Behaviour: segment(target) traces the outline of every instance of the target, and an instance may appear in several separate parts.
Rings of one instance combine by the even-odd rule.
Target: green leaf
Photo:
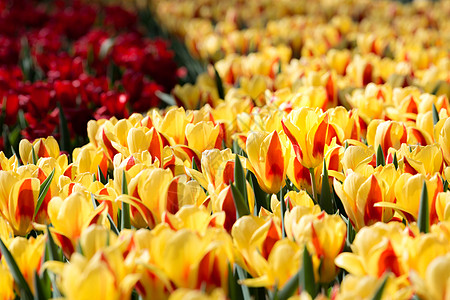
[[[299,286],[300,279],[300,275],[302,271],[302,269],[301,269],[294,275],[293,275],[283,287],[283,288],[273,295],[272,299],[275,300],[273,299],[285,300],[292,296],[297,290]]]
[[[381,300],[384,290],[386,284],[389,277],[387,276],[386,275],[383,281],[376,291],[372,298],[372,300]]]
[[[381,145],[379,145],[377,150],[376,161],[377,166],[381,165],[384,166],[385,166],[386,162],[385,161],[383,150],[381,147]]]
[[[47,299],[44,292],[44,288],[40,278],[36,270],[33,275],[33,284],[35,292],[34,296],[34,300],[43,300]]]
[[[54,168],[47,178],[44,180],[40,186],[39,194],[37,202],[35,209],[33,220],[37,214],[43,202],[43,201],[47,194],[54,176],[55,170],[55,168]]]
[[[21,296],[22,299],[26,299],[30,300],[34,298],[31,291],[26,281],[16,263],[12,255],[6,246],[1,238],[0,239],[0,250],[8,266],[10,272],[14,279],[14,280],[19,288]]]
[[[107,182],[106,178],[103,173],[99,165],[98,167],[98,175],[97,173],[98,181],[99,181],[103,184],[105,184],[103,185],[107,184]]]
[[[195,157],[193,155],[192,160],[192,169],[197,170],[195,171],[199,171],[198,167],[195,161]]]
[[[418,225],[420,232],[424,233],[428,233],[429,231],[429,219],[428,194],[427,190],[426,181],[424,181],[421,195],[419,211],[418,220]]]
[[[38,158],[37,158],[34,148],[34,146],[32,146],[32,163],[35,165],[37,165]]]
[[[398,159],[396,153],[397,152],[394,152],[393,163],[397,171],[398,167]]]
[[[66,152],[69,153],[71,152],[70,139],[70,135],[67,123],[67,120],[65,116],[64,112],[60,103],[58,101],[57,106],[59,110],[59,122],[60,142],[61,150]]]
[[[266,210],[271,211],[269,195],[262,190],[259,185],[255,176],[252,172],[247,172],[248,180],[252,189],[254,193],[255,201],[257,208],[256,212],[254,213],[258,213],[261,207],[264,207]]]
[[[121,216],[122,220],[121,225],[122,223],[122,230],[125,229],[131,229],[130,212],[130,208],[128,203],[122,202],[122,212]],[[126,177],[125,170],[123,170],[122,187],[122,194],[128,194],[128,186]]]
[[[347,248],[351,249],[350,247],[353,242],[356,235],[356,232],[352,225],[350,220],[349,218],[347,219],[344,218],[344,222],[345,222],[347,226],[347,230],[346,243]]]
[[[101,45],[100,47],[99,54],[99,58],[100,60],[104,60],[114,45],[115,38],[109,38],[105,40],[104,40]]]
[[[215,66],[213,66],[215,75],[215,80],[218,93],[218,95],[220,99],[224,99],[225,98],[225,94],[223,84],[223,82]]]
[[[62,260],[58,252],[58,248],[54,241],[49,228],[49,225],[47,225],[47,230],[46,228],[47,236],[47,240],[46,242],[48,250],[49,256],[49,260],[54,261],[62,261]]]
[[[237,216],[237,219],[245,215],[250,215],[250,212],[248,207],[248,203],[245,203],[245,201],[241,193],[236,187],[233,183],[230,185],[232,192],[233,200],[235,204]]]
[[[228,263],[228,294],[231,300],[232,299],[243,299],[242,289],[238,283],[238,279],[234,273],[230,263]]]
[[[111,230],[117,235],[119,235],[119,231],[110,214],[108,212],[107,217],[110,224]],[[95,198],[94,199],[94,194],[91,193],[91,199],[93,203],[94,208],[95,210],[98,206],[98,204]]]
[[[328,172],[325,159],[323,160],[323,164],[322,185],[321,194],[319,198],[319,206],[329,214],[334,214],[336,211],[336,206],[334,196],[334,194],[332,193],[328,178]]]
[[[234,182],[238,191],[240,192],[243,197],[244,203],[246,204],[247,208],[248,209],[249,209],[248,204],[248,198],[246,180],[246,176],[245,171],[242,166],[239,156],[235,154],[234,176]]]
[[[160,91],[156,91],[155,94],[158,98],[164,102],[169,106],[176,106],[177,104],[174,98],[170,95],[166,93]]]
[[[432,108],[433,124],[436,125],[439,121],[439,114],[436,107],[434,103],[432,104]]]
[[[301,289],[307,291],[311,296],[314,299],[317,294],[317,289],[315,281],[313,264],[312,262],[312,258],[305,244],[303,254],[303,261],[302,272],[299,279]]]
[[[449,182],[446,180],[444,180],[443,187],[443,192],[447,192],[448,190]]]
[[[240,284],[243,297],[243,299],[248,300],[252,299],[251,298],[249,289],[246,285]],[[237,273],[239,280],[243,280],[247,279],[245,272],[239,265],[235,264],[236,273]]]

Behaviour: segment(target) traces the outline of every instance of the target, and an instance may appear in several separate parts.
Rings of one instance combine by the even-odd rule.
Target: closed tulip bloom
[[[432,175],[443,170],[443,158],[441,149],[438,144],[429,145],[425,146],[415,146],[411,152],[409,145],[403,144],[402,145],[398,154],[398,158],[402,161],[400,163],[403,167],[403,171],[410,174],[414,175],[418,173],[425,175]]]
[[[246,150],[250,164],[251,164],[260,186],[266,193],[277,193],[285,184],[286,172],[286,168],[289,160],[289,156],[277,132],[273,131],[272,133],[260,132],[252,132],[248,137],[246,144]]]
[[[40,235],[36,238],[32,238],[26,239],[22,237],[17,237],[9,241],[8,247],[19,269],[32,291],[34,291],[33,278],[34,272],[37,271],[39,272],[44,251],[45,244],[46,238],[44,235]]]
[[[357,231],[366,226],[371,225],[377,222],[387,222],[393,217],[393,213],[392,209],[373,206],[377,203],[382,202],[389,202],[393,201],[387,182],[379,175],[373,174],[367,177],[353,171],[352,173],[348,174],[343,183],[341,183],[335,179],[334,182],[334,186],[336,193],[342,201],[346,212],[352,224]]]
[[[415,175],[412,175],[408,173],[405,173],[400,176],[395,185],[396,206],[403,212],[408,221],[412,222],[417,220],[419,213],[422,189],[424,181],[426,182],[428,197],[428,206],[430,225],[434,224],[438,222],[438,216],[436,210],[436,200],[439,193],[443,191],[443,185],[440,176],[437,174],[430,178],[425,177],[425,175],[419,173]]]
[[[369,125],[367,131],[367,141],[369,145],[374,146],[375,152],[380,145],[386,158],[388,153],[389,148],[400,149],[401,144],[407,142],[407,131],[406,126],[402,123],[391,121],[373,120]]]
[[[39,179],[35,178],[26,178],[15,183],[10,192],[8,206],[8,216],[7,218],[16,235],[26,235],[32,228],[31,222],[34,221],[34,214],[39,194],[40,184]]]
[[[24,139],[20,141],[19,146],[19,153],[23,163],[25,164],[29,164],[33,162],[33,154],[32,147],[37,159],[44,157],[52,157],[56,159],[60,155],[60,151],[59,146],[57,142],[54,137],[50,136],[51,137],[38,139],[31,143],[27,140]]]
[[[84,193],[76,192],[69,195],[65,200],[59,197],[55,197],[49,202],[48,209],[48,213],[50,220],[53,225],[52,232],[56,236],[56,241],[62,248],[66,257],[70,257],[75,250],[75,246],[82,232],[91,224],[101,224],[103,225],[107,223],[106,215],[108,211],[106,205],[102,203],[95,211],[93,207],[92,203]]]
[[[208,122],[202,121],[195,124],[190,123],[186,125],[185,133],[188,144],[188,146],[200,152],[211,149],[216,148],[222,148],[222,140],[218,137],[221,130],[220,125],[214,125],[213,122]]]

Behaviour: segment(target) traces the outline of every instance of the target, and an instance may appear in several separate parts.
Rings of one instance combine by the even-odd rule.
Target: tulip
[[[370,299],[377,291],[380,287],[384,279],[371,275],[361,276],[347,275],[341,283],[338,294],[336,295],[334,299],[339,300],[364,299]],[[386,284],[384,287],[382,295],[380,299],[386,300],[395,298],[396,299],[410,299],[413,295],[413,289],[407,279],[401,277],[397,278],[391,274],[389,274]]]
[[[34,292],[33,277],[35,271],[39,272],[40,267],[41,263],[44,253],[45,239],[44,235],[41,235],[36,238],[32,238],[26,239],[22,237],[17,237],[9,241],[8,247],[19,269],[31,290]]]
[[[184,144],[185,140],[185,128],[189,121],[187,120],[185,111],[182,107],[177,109],[175,108],[171,109],[163,116],[162,116],[154,110],[151,116],[153,123],[156,129],[163,134],[173,139],[175,144]]]
[[[373,120],[369,125],[367,131],[367,141],[369,145],[373,146],[376,151],[380,145],[386,158],[389,148],[400,149],[401,144],[407,142],[407,130],[405,125],[401,123],[392,121]]]
[[[227,298],[223,290],[219,288],[218,289],[214,289],[209,295],[202,291],[189,289],[179,288],[181,289],[178,289],[170,295],[169,300],[178,300],[189,299],[210,300],[226,300]]]
[[[303,107],[290,113],[287,118],[282,121],[283,129],[291,142],[297,158],[306,168],[313,169],[321,164],[324,156],[324,146],[330,144],[333,138],[336,138],[338,143],[343,137],[342,129],[329,122],[329,118],[327,113],[323,113],[319,110],[315,110]]]
[[[56,238],[55,240],[61,247],[65,255],[69,258],[75,250],[75,247],[78,240],[83,231],[92,224],[100,224],[105,225],[107,221],[106,215],[108,211],[106,205],[102,204],[94,211],[91,200],[84,194],[79,192],[75,192],[70,195],[64,200],[59,197],[52,198],[48,205],[48,213],[50,220],[53,225],[52,232]]]
[[[9,222],[14,231],[15,235],[26,235],[32,228],[32,223],[34,219],[35,208],[38,200],[40,185],[39,180],[35,178],[25,178],[15,183],[12,187],[9,195],[8,208],[8,212],[6,215]]]
[[[275,131],[269,134],[264,132],[252,132],[247,139],[246,150],[249,161],[253,169],[260,186],[266,193],[276,193],[285,185],[286,171],[286,167],[288,163],[289,157],[277,132]]]
[[[129,298],[135,283],[139,280],[139,275],[130,272],[130,267],[127,266],[122,255],[118,249],[106,249],[96,253],[93,257],[87,258],[78,253],[74,253],[71,258],[69,263],[51,262],[48,267],[60,276],[60,282],[61,289],[67,299],[91,299],[92,296],[96,299],[120,299]]]
[[[7,268],[3,266],[0,266],[0,299],[8,300],[9,299],[14,299],[14,291],[13,286],[14,282],[13,278],[11,274]]]
[[[338,215],[328,215],[323,212],[319,214],[300,215],[300,207],[295,207],[289,214],[285,220],[285,226],[288,227],[289,237],[295,240],[300,245],[307,244],[308,249],[312,256],[315,269],[315,273],[319,282],[327,283],[333,280],[337,273],[338,269],[334,263],[335,258],[342,252],[345,243],[346,231],[346,227],[344,221]]]
[[[433,260],[427,267],[425,276],[424,280],[416,277],[418,276],[412,276],[412,280],[417,288],[417,292],[418,296],[422,299],[445,299],[448,294],[450,289],[448,269],[450,266],[450,255],[446,254],[438,257]]]
[[[348,174],[343,183],[340,183],[336,178],[334,181],[334,186],[336,193],[341,200],[350,221],[357,231],[365,226],[373,224],[380,221],[383,222],[389,222],[393,216],[393,209],[378,207],[375,206],[376,203],[389,202],[393,202],[392,193],[387,182],[380,175],[372,174],[368,178],[360,174],[353,172]]]
[[[409,222],[416,221],[418,217],[423,183],[425,181],[427,186],[428,198],[428,206],[430,225],[434,224],[438,222],[438,216],[436,210],[436,200],[439,193],[443,191],[443,185],[440,177],[437,173],[432,177],[428,179],[422,174],[412,175],[408,173],[405,173],[400,176],[395,185],[396,207],[402,211]]]
[[[416,146],[411,153],[409,146],[403,143],[398,154],[398,158],[401,162],[400,165],[403,165],[403,171],[414,175],[420,173],[426,175],[432,175],[443,170],[443,158],[441,149],[438,144],[429,145],[425,146]]]
[[[186,125],[185,133],[188,144],[188,146],[200,152],[214,148],[222,148],[222,141],[219,137],[220,129],[220,125],[215,125],[211,122],[202,121],[196,124],[190,123]]]
[[[58,158],[60,154],[59,146],[56,140],[51,136],[45,139],[43,138],[35,140],[32,144],[28,141],[24,139],[20,141],[19,148],[19,153],[23,163],[25,164],[29,164],[33,162],[33,154],[32,147],[34,150],[34,154],[36,155],[36,159],[43,157],[49,157]]]
[[[401,256],[406,248],[409,236],[402,237],[402,223],[388,223],[390,224],[378,223],[369,227],[362,228],[357,234],[351,247],[352,253],[345,252],[337,256],[335,263],[338,267],[343,268],[351,274],[357,276],[371,275],[380,278],[387,272],[391,272],[396,278],[407,274],[407,268],[404,261]]]

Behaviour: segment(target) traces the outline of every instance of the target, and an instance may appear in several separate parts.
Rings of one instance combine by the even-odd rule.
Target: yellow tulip
[[[33,277],[35,271],[39,272],[41,261],[43,257],[44,253],[45,241],[46,239],[44,235],[40,235],[36,238],[32,238],[26,239],[22,237],[17,237],[13,239],[8,241],[9,243],[8,247],[18,267],[24,278],[33,292],[34,292]]]
[[[441,192],[443,192],[443,185],[440,177],[437,173],[432,177],[428,179],[422,174],[412,175],[408,173],[405,173],[400,176],[395,185],[396,206],[402,211],[409,222],[417,221],[418,216],[423,183],[425,181],[427,187],[430,225],[434,224],[438,222],[438,216],[436,210],[436,203],[437,195]]]
[[[20,141],[19,146],[19,153],[23,163],[25,164],[29,164],[33,162],[33,153],[32,149],[33,149],[37,159],[44,157],[52,157],[56,159],[60,155],[60,151],[59,146],[57,142],[54,137],[51,136],[47,138],[41,138],[36,140],[32,143],[24,139]]]
[[[369,299],[374,296],[384,279],[382,277],[381,279],[371,275],[361,276],[347,275],[341,283],[338,294],[332,299],[341,300],[364,299]],[[391,274],[389,274],[381,299],[385,300],[392,299],[406,300],[411,298],[414,291],[407,279],[403,277],[397,278]]]
[[[272,133],[262,132],[253,132],[248,136],[246,144],[246,150],[250,164],[251,164],[259,184],[262,189],[268,193],[276,193],[285,185],[286,171],[286,167],[289,160],[289,156],[277,132],[273,131]]]
[[[8,269],[2,265],[0,265],[0,299],[5,300],[14,299],[14,291],[13,287],[14,281],[12,276]]]
[[[391,121],[374,120],[370,122],[367,131],[367,139],[368,145],[374,146],[375,152],[380,145],[385,157],[387,157],[389,148],[400,149],[401,144],[407,142],[407,130],[405,125],[399,122]]]
[[[222,141],[219,136],[221,129],[219,125],[214,125],[214,122],[208,122],[202,121],[195,124],[190,123],[186,124],[185,133],[188,144],[188,146],[200,152],[211,149],[216,148],[222,148]]]
[[[116,249],[106,249],[98,252],[91,258],[87,258],[78,253],[74,253],[71,258],[69,263],[53,263],[49,269],[55,268],[57,273],[60,277],[60,287],[67,299],[123,299],[130,298],[132,290],[140,276],[137,274],[130,273],[130,267],[126,265],[121,252]]]
[[[56,238],[55,240],[61,247],[65,255],[69,258],[74,251],[77,242],[82,232],[91,224],[101,224],[103,225],[107,223],[107,207],[103,202],[98,208],[94,210],[91,200],[84,194],[79,192],[71,193],[65,200],[59,197],[55,197],[50,200],[48,207],[48,213],[50,220],[53,225],[52,232]]]
[[[436,213],[438,217],[439,221],[450,221],[450,192],[446,192],[444,193],[440,193],[437,195],[436,202]]]
[[[180,288],[175,291],[169,296],[169,300],[222,300],[226,300],[227,298],[224,291],[221,289],[215,289],[210,293],[212,294],[207,294],[201,291],[197,290],[188,289]]]
[[[402,144],[401,148],[397,155],[399,161],[399,165],[403,167],[403,171],[409,173],[413,175],[420,173],[426,175],[432,175],[443,170],[443,158],[441,149],[438,144],[423,146],[416,145],[413,149],[411,153],[410,148],[407,144]]]
[[[355,172],[350,172],[342,184],[336,178],[334,181],[334,186],[336,193],[342,201],[346,212],[352,224],[357,231],[365,226],[373,224],[376,222],[389,222],[393,216],[393,212],[392,209],[373,206],[377,203],[388,202],[393,202],[392,192],[390,191],[388,183],[380,175],[374,174],[367,177]]]
[[[417,288],[417,292],[418,296],[422,299],[447,299],[450,291],[450,278],[448,270],[450,266],[450,255],[446,254],[438,257],[433,260],[427,267],[425,276],[425,280],[419,279],[415,276],[412,276],[412,280]]]
[[[12,187],[9,196],[9,200],[7,205],[8,209],[7,218],[16,235],[26,235],[32,228],[32,223],[34,220],[34,214],[39,194],[40,184],[38,179],[34,178],[25,178],[15,183]]]
[[[409,235],[402,233],[403,229],[401,223],[390,223],[386,224],[379,222],[374,225],[362,228],[357,234],[351,247],[352,253],[345,252],[337,256],[335,263],[338,267],[343,268],[351,274],[357,276],[361,276],[370,275],[379,278],[383,276],[386,272],[391,272],[397,277],[404,276],[408,271],[403,255],[406,248],[408,239],[410,239]]]
[[[323,161],[325,145],[330,145],[334,138],[338,144],[343,140],[343,133],[341,128],[329,122],[329,117],[327,113],[322,113],[319,109],[314,110],[306,107],[301,108],[293,111],[282,121],[284,131],[289,138],[293,146],[294,151],[298,160],[302,163],[302,165],[309,169],[319,166]]]
[[[162,116],[154,110],[151,116],[154,125],[157,130],[161,133],[169,137],[173,140],[175,144],[184,144],[185,140],[185,130],[186,126],[189,122],[186,116],[185,109],[181,107],[179,108],[172,108],[163,116]]]
[[[290,222],[284,225],[290,229],[285,231],[290,233],[289,237],[295,240],[299,245],[306,244],[312,256],[318,282],[327,283],[333,280],[337,273],[338,269],[334,262],[335,258],[342,252],[345,243],[346,233],[346,225],[339,215],[327,215],[326,213],[303,215],[298,211],[301,207],[296,207],[288,214],[296,216],[285,218]]]

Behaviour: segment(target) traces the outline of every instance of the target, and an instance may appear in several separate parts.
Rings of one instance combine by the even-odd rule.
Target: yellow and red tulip
[[[289,159],[289,151],[287,151],[283,143],[276,130],[271,133],[263,132],[251,132],[247,139],[246,150],[249,161],[252,167],[261,188],[267,193],[276,193],[285,185],[286,169]]]

